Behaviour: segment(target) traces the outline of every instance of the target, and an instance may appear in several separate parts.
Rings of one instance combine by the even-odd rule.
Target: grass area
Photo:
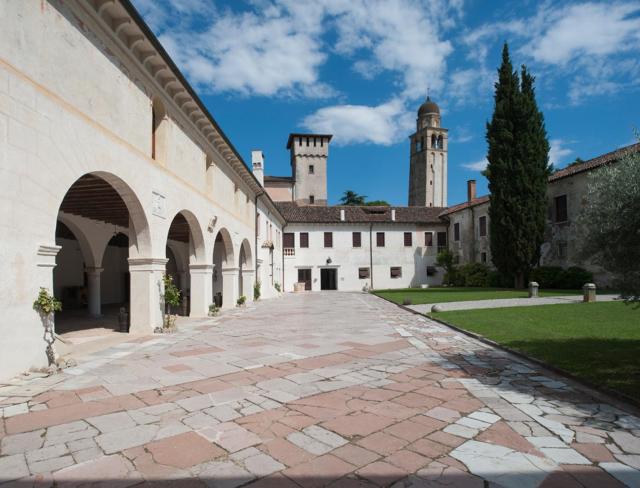
[[[609,302],[569,304],[440,312],[431,315],[439,319],[488,338],[505,346],[567,371],[590,382],[619,391],[640,401],[640,308],[617,302]]]
[[[431,304],[448,302],[482,300],[512,298],[524,298],[528,297],[528,290],[522,290],[498,288],[434,287],[435,288],[421,289],[414,288],[404,289],[376,290],[375,294],[399,304],[403,304],[405,299],[409,299],[412,304]],[[539,295],[540,297],[567,295],[578,295],[583,292],[579,290],[540,290]]]

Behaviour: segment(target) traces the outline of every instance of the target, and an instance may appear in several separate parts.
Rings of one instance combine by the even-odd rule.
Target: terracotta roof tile
[[[378,222],[392,223],[443,224],[439,217],[444,208],[440,207],[395,207],[373,206],[301,206],[292,202],[276,202],[276,205],[288,223],[373,223]],[[340,221],[340,210],[345,210],[345,221]],[[392,220],[392,210],[395,210],[395,221]]]
[[[583,172],[614,162],[629,154],[633,153],[640,152],[640,143],[636,143],[599,156],[579,164],[572,165],[553,173],[549,178],[549,182],[551,182]]]

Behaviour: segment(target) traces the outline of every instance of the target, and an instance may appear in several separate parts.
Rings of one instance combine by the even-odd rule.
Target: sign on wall
[[[166,218],[166,197],[163,195],[153,190],[152,195],[152,214],[162,218]]]

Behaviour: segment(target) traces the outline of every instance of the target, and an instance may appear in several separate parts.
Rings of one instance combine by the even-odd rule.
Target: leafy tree
[[[567,167],[570,167],[578,165],[583,164],[585,161],[578,157],[574,160],[574,161],[568,164]]]
[[[513,69],[506,42],[502,54],[502,64],[498,71],[498,80],[495,86],[495,109],[491,120],[487,125],[488,158],[489,163],[484,173],[489,182],[490,198],[490,237],[492,260],[497,269],[504,274],[513,277],[516,288],[522,288],[527,274],[539,259],[540,246],[543,242],[546,213],[546,186],[550,170],[548,158],[549,148],[543,115],[539,110],[535,99],[534,78],[523,65],[520,77]]]
[[[453,253],[449,249],[445,249],[437,254],[436,261],[437,265],[445,269],[445,275],[442,281],[447,284],[451,284],[454,282],[456,273],[455,259]]]
[[[383,200],[372,200],[374,201],[369,201],[364,204],[367,206],[385,206],[389,207],[390,205],[387,201]]]
[[[360,206],[365,204],[366,196],[357,194],[357,193],[351,190],[346,190],[340,200],[340,202],[344,205]]]
[[[640,302],[640,151],[624,156],[618,163],[606,166],[590,174],[586,202],[578,219],[578,234],[580,245],[580,254],[583,259],[591,259],[618,277],[615,284],[622,292],[622,296],[629,301]]]

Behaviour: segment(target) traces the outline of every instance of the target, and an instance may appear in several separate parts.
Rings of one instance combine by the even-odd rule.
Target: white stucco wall
[[[324,268],[335,268],[337,272],[337,289],[343,291],[359,291],[366,285],[371,286],[372,279],[359,279],[358,272],[359,268],[371,268],[371,260],[373,264],[372,270],[373,287],[377,289],[394,288],[403,288],[425,284],[435,285],[441,283],[444,273],[440,268],[435,276],[427,276],[427,266],[435,266],[436,248],[424,248],[424,231],[445,231],[445,226],[422,227],[411,224],[374,224],[372,231],[373,254],[370,254],[369,224],[289,224],[284,228],[284,233],[295,232],[295,256],[284,256],[285,280],[285,291],[292,291],[298,279],[298,268],[308,268],[312,269],[312,290],[316,291],[321,289],[320,270]],[[309,248],[300,248],[300,232],[309,232]],[[333,248],[324,248],[324,232],[333,232]],[[390,278],[390,267],[402,266],[402,278]],[[376,247],[376,232],[385,232],[385,247]],[[361,232],[361,247],[353,248],[352,232]],[[404,232],[412,232],[412,246],[404,247]],[[329,265],[327,259],[332,260]]]

